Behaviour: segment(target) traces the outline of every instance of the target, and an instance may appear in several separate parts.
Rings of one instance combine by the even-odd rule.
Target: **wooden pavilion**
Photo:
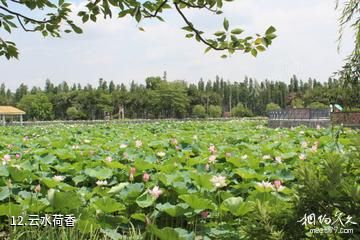
[[[0,114],[2,125],[5,126],[6,124],[6,116],[11,116],[12,120],[13,119],[15,115],[16,117],[18,116],[20,120],[20,124],[22,125],[23,121],[23,115],[27,114],[23,111],[14,107],[10,106],[0,106]]]

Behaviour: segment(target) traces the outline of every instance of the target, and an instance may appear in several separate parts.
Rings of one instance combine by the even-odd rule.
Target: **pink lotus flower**
[[[155,199],[156,199],[164,192],[157,186],[155,186],[151,191],[149,188],[148,193]]]
[[[303,153],[302,152],[299,156],[300,161],[301,160],[305,160],[306,159],[306,155]]]
[[[208,163],[211,164],[217,163],[216,162],[216,156],[215,155],[211,155],[208,159]]]
[[[9,163],[11,159],[11,156],[7,154],[3,156],[3,165],[5,165]]]
[[[105,160],[108,162],[112,162],[112,160],[113,160],[111,156],[108,156],[108,158],[107,156]]]
[[[134,176],[136,172],[136,168],[135,167],[131,167],[129,173],[130,173],[129,178],[130,181],[133,181],[134,180]]]
[[[312,152],[317,152],[318,147],[315,143],[311,148]]]
[[[136,140],[135,143],[136,148],[138,148],[142,147],[143,144],[141,140]]]
[[[307,148],[308,147],[308,143],[305,141],[304,140],[301,144],[302,149],[303,148]]]
[[[205,165],[205,170],[208,171],[210,170],[210,165],[208,164]]]
[[[13,148],[13,144],[9,144],[6,146],[10,149],[12,149]]]
[[[129,171],[131,173],[129,174],[135,175],[136,171],[136,168],[135,167],[131,167]]]
[[[279,188],[282,184],[281,180],[275,180],[274,183],[275,188]]]
[[[209,149],[208,150],[212,153],[210,154],[214,154],[212,155],[216,154],[216,150],[217,152],[215,145],[211,144],[209,147]]]
[[[9,161],[11,160],[11,156],[7,154],[3,156],[3,160],[8,162]]]
[[[170,142],[172,146],[173,145],[177,145],[178,143],[177,139],[176,138],[172,138]]]
[[[318,124],[316,127],[317,130],[320,130],[321,128],[322,127]]]
[[[148,182],[150,179],[150,174],[149,174],[145,172],[143,175],[143,180],[144,182]]]
[[[282,158],[280,156],[276,156],[278,157],[275,157],[275,161],[278,163],[282,163]]]
[[[35,188],[34,190],[37,194],[38,193],[41,191],[41,187],[39,183]]]
[[[21,158],[21,154],[18,153],[14,156],[18,159]]]
[[[202,212],[201,213],[201,217],[204,218],[208,218],[209,212],[208,211],[204,211]]]
[[[275,180],[274,182],[274,186],[275,190],[279,192],[283,190],[283,189],[286,187],[282,186],[282,184],[281,180]]]

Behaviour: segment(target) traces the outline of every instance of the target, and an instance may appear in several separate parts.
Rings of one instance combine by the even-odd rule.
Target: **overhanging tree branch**
[[[44,20],[40,21],[42,20],[37,20],[23,15],[17,12],[12,11],[9,9],[2,6],[0,6],[0,10],[1,9],[4,11],[8,12],[10,14],[15,16],[19,18],[20,17],[30,22],[41,24],[49,23],[52,20],[50,19]]]
[[[29,32],[34,32],[37,30],[33,29],[27,29],[21,20],[22,19],[18,16],[16,16],[18,20],[18,21],[23,29],[24,31]]]
[[[179,1],[179,2],[191,8],[197,8],[202,9],[204,8],[212,12],[216,13],[217,11],[206,6],[208,4],[206,3],[202,4],[204,5],[197,5],[191,4],[187,2],[180,0]]]
[[[154,14],[148,13],[149,15],[144,16],[144,18],[152,18],[157,17],[158,14],[166,3],[168,2],[168,0],[164,0],[155,11]]]
[[[189,28],[193,29],[192,30],[196,35],[199,40],[208,46],[215,50],[220,51],[225,50],[228,48],[217,47],[210,43],[202,37],[200,31],[196,29],[193,25],[187,18],[183,12],[182,12],[177,3],[174,3],[175,7],[175,8],[182,18]]]

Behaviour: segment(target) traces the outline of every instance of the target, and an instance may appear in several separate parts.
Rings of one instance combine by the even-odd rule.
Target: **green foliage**
[[[328,108],[328,106],[322,103],[318,102],[312,102],[311,104],[307,105],[307,108],[316,109],[324,109]]]
[[[222,111],[227,112],[239,103],[243,103],[253,114],[258,116],[266,114],[266,104],[271,103],[277,103],[282,109],[291,106],[292,99],[302,100],[305,107],[313,102],[330,103],[338,103],[346,109],[355,109],[360,107],[357,96],[360,92],[356,90],[358,86],[350,84],[346,85],[341,81],[330,78],[326,83],[319,83],[314,78],[304,82],[293,76],[288,86],[282,82],[263,81],[259,82],[247,77],[240,83],[233,83],[225,81],[219,77],[214,80],[209,80],[205,83],[202,79],[196,84],[189,84],[183,81],[170,81],[156,77],[150,77],[145,80],[145,84],[139,84],[132,82],[129,88],[122,84],[116,84],[112,81],[108,82],[101,79],[98,86],[87,85],[83,87],[79,84],[71,87],[65,82],[55,85],[48,79],[43,90],[37,87],[30,89],[23,83],[13,92],[6,88],[5,84],[0,84],[0,105],[18,105],[21,98],[29,94],[44,93],[52,104],[52,116],[56,119],[62,120],[71,119],[86,119],[90,120],[103,119],[107,116],[111,116],[111,119],[117,119],[122,116],[120,110],[123,109],[125,118],[175,118],[192,117],[192,111],[195,105],[200,105],[204,106],[209,116],[219,116],[218,110],[212,112],[215,106],[221,106]],[[40,119],[37,115],[32,118]]]
[[[232,108],[231,112],[232,116],[239,117],[249,117],[253,116],[252,112],[241,103],[239,103],[235,106],[237,107]]]
[[[221,10],[227,1],[222,0],[212,1],[214,0],[196,1],[192,0],[170,1],[153,0],[149,1],[119,0],[87,1],[84,7],[77,13],[73,13],[72,3],[62,0],[55,2],[48,0],[20,1],[16,1],[17,5],[21,5],[21,8],[8,3],[8,0],[2,0],[0,4],[0,28],[11,34],[17,27],[27,32],[36,32],[40,33],[45,37],[59,37],[64,33],[69,33],[74,32],[78,34],[82,34],[82,29],[75,22],[77,21],[71,17],[75,14],[80,17],[83,23],[90,21],[95,22],[100,18],[108,18],[117,17],[119,18],[130,17],[140,24],[147,19],[153,18],[164,22],[161,16],[169,9],[174,9],[181,17],[185,25],[182,29],[186,32],[185,38],[193,38],[207,47],[206,52],[212,49],[219,51],[226,51],[229,55],[235,52],[250,53],[256,57],[259,52],[265,51],[276,37],[276,30],[272,25],[267,29],[263,35],[257,34],[254,36],[242,36],[243,30],[239,28],[230,28],[230,22],[224,17],[223,25],[224,31],[218,31],[214,33],[214,37],[206,36],[204,32],[198,29],[186,16],[186,9],[194,9],[213,12],[217,14],[222,14]],[[4,56],[9,59],[13,57],[18,58],[18,52],[14,43],[0,39],[0,56]],[[44,18],[35,18],[31,15],[32,11],[40,12]],[[144,32],[144,28],[140,26],[139,30]]]
[[[309,228],[325,226],[319,225],[305,227],[299,221],[307,214],[314,213],[318,216],[326,214],[334,220],[339,212],[351,217],[353,222],[359,222],[359,175],[360,139],[358,130],[344,129],[313,129],[302,127],[291,129],[271,129],[264,127],[265,122],[243,121],[224,122],[190,121],[184,123],[165,121],[149,124],[63,125],[40,127],[0,127],[0,161],[5,162],[0,165],[0,226],[3,236],[13,239],[23,236],[27,239],[53,239],[56,235],[65,239],[155,239],[238,239],[240,235],[245,239],[331,239],[333,234],[312,234]],[[19,228],[9,227],[9,216],[17,215],[24,216],[46,213],[74,214],[77,220],[74,228],[32,228],[30,236],[28,227]],[[357,226],[348,223],[346,228],[354,228],[354,233],[337,235],[336,239],[353,239],[359,234]],[[215,150],[216,156],[214,161],[209,158]],[[145,172],[151,176],[146,179],[142,178]],[[136,140],[142,141],[142,146],[137,146]],[[48,236],[41,235],[44,230]]]
[[[213,118],[217,118],[221,117],[222,113],[222,110],[220,106],[218,106],[210,105],[208,111],[209,116]]]
[[[359,161],[355,160],[360,158],[358,145],[356,152],[352,151],[346,154],[335,153],[327,153],[321,158],[317,158],[313,161],[302,164],[296,169],[295,174],[299,181],[297,188],[298,196],[295,200],[295,207],[296,217],[301,219],[304,215],[304,212],[310,212],[319,215],[325,215],[334,220],[339,216],[352,216],[351,222],[360,222],[360,216],[352,213],[360,211],[360,189],[358,184],[353,184],[359,181],[358,170],[360,166]],[[318,239],[328,239],[332,233],[325,234],[313,233],[310,237]],[[348,239],[349,235],[342,233],[336,234],[342,239]],[[317,223],[314,227],[325,227],[325,224]],[[354,140],[354,144],[360,143],[360,139],[358,137]],[[353,234],[355,236],[359,231],[358,227]],[[291,230],[288,235],[292,234]]]
[[[82,119],[84,116],[84,114],[75,107],[69,107],[66,111],[66,113],[69,118],[69,119],[73,120]]]
[[[25,96],[21,98],[20,102],[18,103],[18,107],[24,110],[29,118],[35,120],[48,120],[52,118],[52,105],[47,96],[43,93],[37,93],[35,94],[25,95]]]
[[[274,103],[270,102],[272,103],[268,103],[266,106],[266,112],[277,110],[281,109],[281,108],[278,104]]]
[[[304,104],[302,99],[300,98],[296,98],[291,101],[291,106],[294,108],[304,108]]]
[[[201,105],[195,105],[193,108],[193,116],[199,118],[205,118],[206,116],[206,112],[205,108]]]

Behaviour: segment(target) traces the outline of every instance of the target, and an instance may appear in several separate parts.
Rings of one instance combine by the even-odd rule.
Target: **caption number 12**
[[[11,216],[11,224],[9,225],[14,226],[21,226],[25,225],[23,223],[24,218],[23,216],[19,216],[15,217],[16,216]]]

